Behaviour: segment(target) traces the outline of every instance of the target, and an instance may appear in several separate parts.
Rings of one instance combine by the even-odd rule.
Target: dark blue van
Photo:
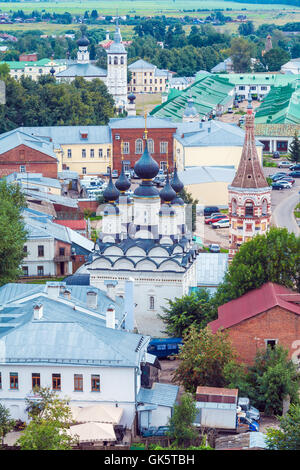
[[[149,353],[157,356],[158,359],[162,359],[167,358],[171,356],[179,354],[180,347],[183,343],[181,338],[151,338],[147,351]]]

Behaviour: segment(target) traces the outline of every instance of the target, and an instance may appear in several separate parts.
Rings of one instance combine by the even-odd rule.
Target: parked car
[[[296,171],[292,171],[289,175],[293,177],[294,178],[300,178],[300,169],[298,172],[298,170]]]
[[[275,182],[287,181],[291,183],[292,184],[296,183],[295,182],[295,178],[294,180],[290,175],[286,176],[285,176]]]
[[[283,184],[280,182],[275,182],[274,184],[273,182],[271,186],[273,190],[281,190],[286,189],[284,184]]]
[[[276,174],[270,177],[274,182],[279,180],[287,176],[289,176],[285,173],[280,173]]]
[[[112,170],[112,178],[118,178],[118,170]]]
[[[211,214],[216,213],[220,213],[219,208],[216,206],[207,206],[205,207],[204,208],[204,214],[205,218],[207,216],[211,216]]]
[[[209,252],[214,253],[220,253],[220,245],[216,244],[210,244],[209,247]]]
[[[210,225],[214,223],[215,222],[217,222],[222,219],[227,219],[228,217],[227,215],[223,214],[218,214],[220,215],[216,215],[205,219],[205,224],[209,224]]]
[[[293,165],[290,166],[292,167],[288,168],[292,171],[296,170],[300,170],[300,164],[295,164]]]
[[[275,182],[284,186],[284,188],[286,188],[290,189],[292,187],[292,183],[286,180],[278,180],[280,181]]]
[[[212,228],[216,229],[219,228],[226,228],[230,227],[230,223],[228,218],[224,218],[226,219],[222,219],[217,222],[215,222],[212,224]]]
[[[169,430],[169,426],[161,426],[157,427],[151,426],[147,429],[143,429],[141,432],[141,433],[143,437],[160,436],[165,436]]]
[[[165,186],[166,182],[166,179],[164,175],[158,175],[154,178],[153,182],[157,187],[161,187]]]
[[[230,106],[227,111],[227,112],[231,114],[232,112],[233,114],[233,110]]]
[[[273,158],[280,158],[280,153],[278,151],[274,151],[273,154]]]
[[[284,160],[286,161],[283,161],[279,162],[277,166],[279,167],[277,168],[290,168],[292,165],[292,163],[288,161]]]

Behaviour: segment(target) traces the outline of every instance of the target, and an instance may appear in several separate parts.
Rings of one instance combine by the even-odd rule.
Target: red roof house
[[[74,220],[70,219],[71,220],[54,220],[55,223],[61,225],[68,227],[73,230],[83,235],[86,235],[87,227],[87,223],[85,219]]]
[[[219,330],[226,330],[234,348],[238,354],[238,359],[242,362],[248,364],[252,364],[254,360],[257,350],[269,346],[274,347],[277,343],[289,350],[289,357],[298,362],[300,358],[300,295],[289,289],[274,283],[268,282],[261,287],[253,290],[245,294],[239,298],[231,301],[219,307],[218,312],[218,318],[208,324],[214,333]]]

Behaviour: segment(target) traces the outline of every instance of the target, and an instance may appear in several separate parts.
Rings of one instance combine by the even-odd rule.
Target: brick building
[[[209,326],[214,333],[219,330],[223,330],[227,332],[234,348],[238,354],[238,360],[243,363],[252,364],[258,350],[268,346],[274,347],[278,344],[289,350],[289,358],[298,363],[300,360],[300,294],[275,283],[268,282],[261,287],[245,294],[239,298],[231,301],[218,308],[218,319],[210,323]]]
[[[148,149],[152,156],[157,162],[161,169],[165,169],[168,163],[172,168],[173,164],[173,153],[174,135],[177,129],[177,125],[168,120],[148,117],[145,123],[144,117],[135,116],[122,119],[111,119],[109,125],[111,130],[113,163],[112,167],[120,173],[121,169],[122,153],[124,161],[125,169],[133,168],[135,164],[140,158],[144,150],[144,138],[145,124],[148,131]],[[121,152],[121,144],[123,148],[123,152]]]
[[[19,129],[5,133],[0,136],[0,177],[8,175],[12,173],[38,173],[45,177],[57,178],[58,166],[59,162],[58,155],[60,150],[50,141],[46,139],[28,134]]]

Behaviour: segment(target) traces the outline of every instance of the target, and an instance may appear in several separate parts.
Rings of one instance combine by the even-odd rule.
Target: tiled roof
[[[273,124],[255,123],[255,131],[254,131],[256,136],[273,137],[293,137],[295,134],[300,132],[300,124]]]
[[[283,286],[274,283],[268,282],[258,289],[254,289],[238,298],[226,303],[218,308],[218,319],[208,324],[214,333],[219,329],[224,329],[229,328],[268,310],[276,306],[279,306],[297,315],[300,315],[300,294],[296,294],[292,291]]]

